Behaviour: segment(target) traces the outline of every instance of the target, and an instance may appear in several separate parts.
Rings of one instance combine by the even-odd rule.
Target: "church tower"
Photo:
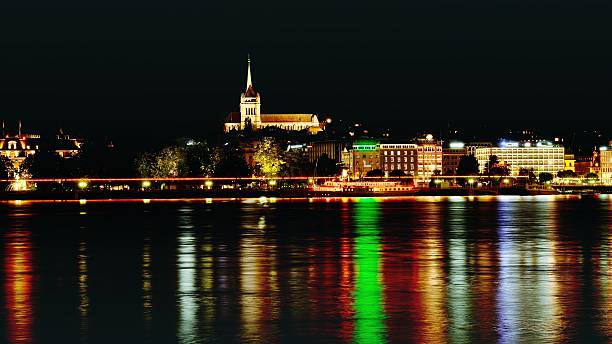
[[[261,123],[260,108],[261,105],[259,92],[258,94],[253,87],[251,76],[250,55],[247,60],[248,65],[247,70],[247,80],[245,92],[241,94],[240,107],[240,116],[241,120],[240,127],[243,131],[249,125],[254,129],[258,129]]]

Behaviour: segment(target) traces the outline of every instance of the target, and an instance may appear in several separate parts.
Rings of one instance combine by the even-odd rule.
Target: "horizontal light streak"
[[[158,178],[144,178],[140,177],[136,178],[43,178],[27,179],[26,182],[55,182],[59,183],[66,182],[74,182],[76,183],[84,181],[89,182],[141,182],[145,181],[154,182],[168,181],[177,182],[200,181],[204,182],[209,181],[263,181],[304,180],[329,180],[337,177],[324,177],[302,176],[293,176],[291,177],[180,177]],[[528,176],[472,176],[456,176],[430,176],[428,177],[439,179],[470,178],[528,178]],[[370,177],[366,176],[361,179],[415,179],[421,176],[376,177]],[[11,179],[0,179],[0,182],[14,182],[17,180]]]

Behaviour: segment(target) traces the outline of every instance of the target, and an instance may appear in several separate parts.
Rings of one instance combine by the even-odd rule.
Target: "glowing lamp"
[[[332,120],[331,118],[327,118],[326,121],[327,124],[329,124],[333,121]]]
[[[433,140],[433,135],[431,134],[427,134],[426,136],[426,140],[430,141]]]
[[[276,180],[269,180],[268,183],[269,184],[267,185],[274,186],[277,184]]]
[[[470,179],[469,178],[468,183],[471,185],[475,182],[474,179]]]
[[[79,184],[77,184],[80,189],[85,189],[88,185],[88,183],[86,181],[82,180],[77,183]]]
[[[143,188],[149,188],[151,186],[151,182],[149,181],[143,181],[141,185],[142,185]]]
[[[439,179],[435,179],[434,182],[436,184],[440,184],[442,181]]]
[[[205,184],[206,187],[210,189],[212,187],[213,183],[214,182],[210,180],[206,180],[204,184]]]
[[[507,178],[505,178],[504,180],[503,178],[503,183],[507,184],[511,181]]]

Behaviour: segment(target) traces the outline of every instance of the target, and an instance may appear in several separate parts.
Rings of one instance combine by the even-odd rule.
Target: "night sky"
[[[422,1],[253,1],[240,2],[212,1],[137,1],[115,0],[99,1],[4,1],[0,7],[0,116],[6,120],[20,118],[36,125],[58,123],[95,132],[139,128],[147,132],[180,131],[183,123],[199,123],[208,128],[223,120],[227,112],[238,110],[239,95],[244,89],[247,52],[252,55],[254,84],[262,96],[262,112],[312,112],[347,120],[390,119],[407,126],[415,118],[444,121],[529,119],[550,120],[553,126],[564,127],[574,125],[559,118],[606,119],[611,113],[612,46],[609,33],[612,3],[604,0],[560,1],[523,0],[471,1],[432,0]],[[199,130],[197,125],[189,125],[186,134]],[[97,121],[69,121],[76,119]]]

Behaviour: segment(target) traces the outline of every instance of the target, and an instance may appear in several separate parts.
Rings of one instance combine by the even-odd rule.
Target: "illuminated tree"
[[[160,178],[180,176],[186,174],[187,169],[185,161],[186,161],[186,156],[185,149],[173,146],[171,147],[167,147],[154,154],[148,153],[141,154],[135,161],[136,169],[141,176],[146,177],[155,177]]]
[[[587,174],[586,174],[585,178],[589,180],[595,180],[599,179],[599,176],[595,173],[591,172]]]
[[[255,148],[255,152],[253,158],[256,164],[256,171],[257,175],[268,177],[272,177],[277,176],[281,170],[282,166],[285,162],[283,159],[283,155],[280,147],[272,137],[264,137],[261,141]]]
[[[14,174],[15,171],[14,166],[12,162],[8,157],[4,156],[0,156],[0,178],[5,179],[12,178]]]
[[[156,162],[155,177],[176,177],[182,175],[186,172],[185,157],[185,150],[179,147],[166,147],[156,154],[155,160]]]

